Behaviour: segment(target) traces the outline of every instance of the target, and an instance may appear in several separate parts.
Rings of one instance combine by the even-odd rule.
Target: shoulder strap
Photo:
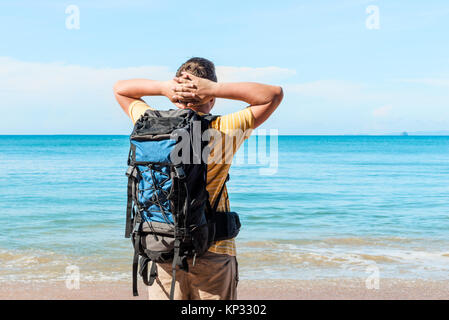
[[[215,213],[218,207],[223,191],[227,181],[230,179],[229,174],[228,174],[225,181],[222,186],[217,197],[212,207],[210,201],[207,201],[207,209],[211,215],[212,214]],[[201,116],[203,120],[205,120],[209,124],[220,116],[221,115],[217,115],[208,114]]]
[[[133,204],[135,192],[137,171],[135,166],[129,166],[127,170],[126,175],[128,176],[127,195],[126,221],[125,234],[125,238],[129,238],[132,232],[132,227],[133,222],[132,219],[133,219],[132,214]]]
[[[222,194],[225,187],[226,183],[230,179],[229,174],[228,174],[225,181],[222,186],[218,194],[217,198],[214,203],[213,206],[210,203],[210,201],[207,201],[207,208],[209,212],[214,213],[215,213],[218,207],[219,203],[221,199]]]
[[[138,296],[137,274],[138,270],[139,254],[139,250],[141,237],[140,234],[136,234],[134,239],[134,252],[132,270],[132,284],[133,296]]]
[[[211,122],[217,118],[221,116],[218,115],[206,114],[207,115],[203,115],[202,118],[203,119],[208,122],[210,123]]]

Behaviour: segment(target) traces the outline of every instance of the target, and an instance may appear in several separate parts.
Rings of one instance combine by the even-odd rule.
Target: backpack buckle
[[[175,166],[174,168],[176,175],[176,177],[180,179],[184,179],[186,176],[184,171],[182,167],[180,166]]]
[[[131,177],[131,176],[135,176],[134,172],[135,168],[135,166],[128,166],[126,173],[126,176]]]

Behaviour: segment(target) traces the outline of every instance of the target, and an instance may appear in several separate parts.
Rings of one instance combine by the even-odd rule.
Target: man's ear
[[[215,96],[214,98],[211,99],[209,103],[210,105],[210,109],[212,109],[214,107],[216,100]]]

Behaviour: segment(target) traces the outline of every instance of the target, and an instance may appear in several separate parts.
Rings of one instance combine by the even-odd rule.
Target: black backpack
[[[172,282],[169,299],[173,299],[177,268],[188,272],[187,257],[193,257],[193,267],[197,258],[204,254],[214,241],[234,238],[239,232],[240,222],[237,214],[230,212],[220,213],[216,211],[225,183],[221,188],[213,207],[209,201],[209,195],[206,189],[207,165],[202,157],[209,154],[208,141],[203,141],[202,134],[217,116],[207,115],[202,116],[189,109],[161,111],[148,109],[136,123],[130,137],[130,150],[128,160],[128,194],[125,237],[131,237],[134,248],[134,254],[132,271],[133,281],[133,295],[137,297],[137,268],[146,285],[152,285],[157,275],[156,263],[172,262]],[[152,262],[150,271],[148,267],[150,260]]]

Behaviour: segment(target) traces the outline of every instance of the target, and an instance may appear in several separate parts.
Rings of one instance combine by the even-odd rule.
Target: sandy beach
[[[324,299],[363,300],[367,299],[372,300],[384,299],[388,300],[401,299],[409,300],[422,299],[449,299],[449,281],[382,279],[379,284],[379,289],[367,289],[364,279],[337,279],[333,280],[242,280],[239,284],[238,300],[315,300]],[[80,283],[80,289],[74,289],[70,290],[66,288],[65,282],[44,283],[33,282],[27,283],[16,282],[8,283],[2,283],[0,287],[0,299],[51,300],[59,299],[68,300],[117,300],[146,299],[146,292],[143,285],[139,283],[141,296],[137,297],[132,297],[130,283],[125,282],[103,283]]]

